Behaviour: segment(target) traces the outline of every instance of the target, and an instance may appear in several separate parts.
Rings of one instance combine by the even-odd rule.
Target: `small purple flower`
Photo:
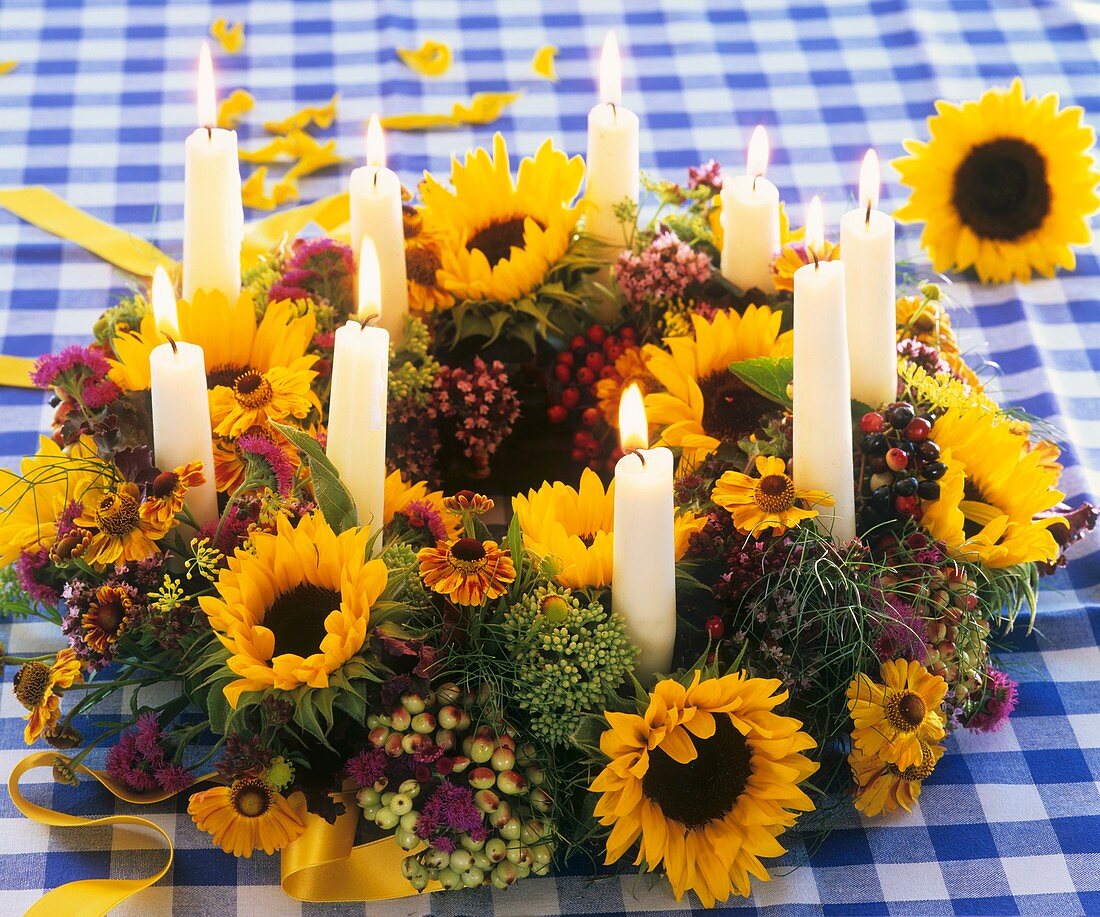
[[[383,749],[377,748],[364,750],[354,757],[348,760],[345,767],[348,777],[360,788],[370,787],[387,775],[388,757]]]
[[[98,409],[105,407],[121,397],[121,391],[117,385],[108,378],[86,380],[83,385],[82,394],[82,399],[87,408]]]
[[[171,764],[159,768],[154,772],[154,777],[161,790],[166,793],[175,794],[183,791],[193,784],[194,778],[190,771],[180,765]]]
[[[355,269],[352,249],[347,245],[322,236],[296,240],[289,256],[282,278],[271,287],[268,297],[271,302],[287,299],[310,299],[327,302],[340,312],[347,313],[354,301],[354,287]]]
[[[898,342],[897,349],[898,354],[909,362],[922,368],[931,375],[951,372],[951,367],[936,348],[912,338],[907,338]]]
[[[407,517],[410,525],[414,528],[427,530],[434,541],[446,540],[447,531],[441,515],[433,506],[426,502],[417,500],[410,502],[401,513]]]
[[[880,630],[874,644],[876,655],[883,661],[899,658],[923,662],[927,655],[927,647],[928,635],[926,622],[911,604],[896,596],[891,595],[884,598],[883,617],[879,623]]]
[[[269,474],[279,495],[284,497],[289,496],[293,489],[294,479],[294,470],[289,458],[283,450],[264,435],[257,433],[246,433],[237,440],[237,448],[245,457],[258,461]]]
[[[59,353],[43,355],[36,360],[30,379],[37,387],[46,388],[61,384],[65,381],[62,376],[71,375],[94,379],[105,378],[110,369],[110,364],[102,353],[95,349],[78,345],[71,345],[62,349]]]
[[[443,366],[436,378],[433,387],[438,415],[452,420],[454,425],[453,437],[462,446],[464,455],[475,464],[475,473],[488,473],[489,458],[512,431],[512,426],[520,414],[520,401],[502,362],[495,360],[490,364],[475,356],[471,369]]]
[[[630,306],[636,310],[647,304],[681,297],[690,286],[705,283],[712,275],[712,263],[709,254],[696,251],[669,230],[663,230],[640,253],[624,252],[619,256],[616,267],[616,279]]]
[[[46,607],[57,607],[61,597],[55,588],[40,580],[40,574],[50,569],[49,554],[47,548],[40,548],[34,552],[20,554],[15,563],[15,570],[18,583],[21,589],[35,602]]]
[[[708,187],[717,193],[722,190],[723,178],[720,164],[713,158],[698,166],[691,166],[688,170],[688,186],[691,191],[702,186]]]
[[[474,803],[473,791],[467,787],[461,787],[444,779],[421,809],[416,828],[417,835],[443,851],[439,841],[445,840],[447,834],[463,835],[468,834],[475,840],[482,839],[488,834],[482,813]]]
[[[1005,673],[991,666],[987,666],[984,701],[979,711],[972,716],[967,723],[967,728],[982,732],[995,732],[1002,728],[1018,702],[1018,683]]]
[[[153,712],[140,715],[135,725],[134,735],[136,748],[144,756],[151,759],[163,754],[162,743],[165,737],[157,717]]]

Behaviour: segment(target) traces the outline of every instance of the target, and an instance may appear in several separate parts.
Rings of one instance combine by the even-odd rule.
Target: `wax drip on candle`
[[[753,178],[752,188],[755,193],[758,179],[766,173],[769,157],[769,145],[765,128],[761,125],[757,125],[754,129],[748,148],[746,158],[746,173]]]
[[[611,106],[614,118],[617,122],[617,110],[621,102],[622,93],[621,58],[617,37],[615,31],[609,31],[606,36],[602,47],[599,80],[601,101]]]
[[[621,447],[624,454],[635,454],[645,467],[644,450],[648,448],[648,424],[641,389],[636,381],[627,387],[621,395],[619,407],[619,424]]]
[[[204,42],[201,44],[197,80],[196,97],[197,114],[199,126],[206,128],[209,138],[217,123],[216,98],[214,83],[212,59],[208,43]]]
[[[381,318],[381,273],[377,249],[372,239],[368,236],[364,236],[361,243],[358,273],[358,318],[362,328]]]
[[[881,181],[879,161],[875,150],[871,148],[866,153],[861,166],[859,185],[859,199],[866,202],[865,224],[870,224],[872,210],[877,206]]]
[[[815,270],[819,270],[819,261],[817,249],[824,247],[824,220],[822,204],[820,197],[814,195],[807,209],[805,236],[805,244],[807,251],[813,258]]]

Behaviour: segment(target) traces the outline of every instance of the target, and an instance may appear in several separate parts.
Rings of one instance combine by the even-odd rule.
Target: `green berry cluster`
[[[529,715],[531,733],[551,744],[568,745],[586,713],[601,710],[633,667],[638,652],[628,637],[622,618],[606,612],[597,601],[584,604],[567,589],[550,585],[536,589],[505,613],[504,629],[509,653],[516,667],[515,696],[519,704]]]
[[[427,404],[433,384],[440,371],[440,364],[431,354],[432,336],[426,324],[418,318],[411,317],[407,320],[405,336],[398,348],[391,348],[389,383],[389,395],[392,400],[410,400],[419,405]]]
[[[427,608],[432,606],[432,595],[424,585],[419,573],[419,564],[417,558],[418,548],[404,542],[396,541],[386,547],[381,556],[389,572],[388,583],[394,587],[392,598],[400,600],[412,608]]]
[[[242,273],[242,288],[250,294],[259,311],[262,305],[265,309],[268,302],[268,295],[271,288],[282,279],[284,266],[279,257],[264,257],[259,259]]]
[[[150,312],[150,304],[143,294],[138,293],[132,296],[124,298],[103,313],[95,323],[93,331],[96,342],[102,345],[107,345],[120,334],[129,331],[138,332],[142,318]]]

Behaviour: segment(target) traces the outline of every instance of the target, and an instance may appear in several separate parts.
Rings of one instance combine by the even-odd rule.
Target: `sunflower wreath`
[[[546,143],[513,174],[501,137],[409,194],[404,219],[411,318],[389,362],[390,455],[381,535],[349,522],[349,497],[323,453],[334,331],[353,311],[354,264],[348,245],[328,237],[299,238],[257,259],[235,304],[203,293],[179,304],[179,337],[205,351],[215,465],[155,468],[150,450],[149,353],[162,339],[145,296],[128,296],[95,324],[95,342],[40,359],[34,381],[55,394],[55,428],[18,472],[0,473],[0,557],[5,611],[54,623],[69,646],[52,656],[16,659],[15,695],[27,710],[26,740],[80,752],[53,760],[57,778],[74,781],[90,751],[110,742],[103,780],[131,799],[188,791],[194,823],[234,857],[284,851],[284,885],[293,885],[307,839],[347,824],[372,836],[390,894],[512,883],[581,856],[657,871],[710,906],[764,878],[786,830],[827,831],[830,818],[814,809],[821,792],[846,792],[867,816],[912,807],[954,729],[997,730],[1017,703],[1017,685],[998,667],[992,639],[1036,606],[1036,582],[1096,520],[1092,507],[1064,507],[1052,431],[988,396],[981,367],[967,364],[940,288],[920,282],[896,301],[898,372],[895,401],[856,408],[858,538],[836,546],[812,522],[830,495],[794,486],[791,463],[791,276],[812,257],[784,217],[771,297],[736,289],[720,277],[722,171],[713,161],[690,170],[685,183],[646,180],[658,212],[640,225],[631,206],[621,207],[629,248],[611,254],[583,234],[582,163]],[[618,399],[632,383],[641,383],[653,432],[677,454],[675,543],[679,621],[673,670],[643,683],[633,676],[638,654],[610,601]],[[133,715],[86,741],[76,730],[81,716],[125,688]],[[220,494],[218,519],[200,527],[187,511],[186,495],[210,477]],[[183,691],[165,704],[150,689],[173,680]],[[510,524],[487,525],[502,492]],[[936,263],[947,232],[929,225]],[[1055,207],[1044,218],[1054,230],[1068,219]]]

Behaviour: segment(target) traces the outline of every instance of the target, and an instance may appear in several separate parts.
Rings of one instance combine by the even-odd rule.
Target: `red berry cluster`
[[[880,412],[867,412],[859,422],[863,435],[859,445],[864,457],[864,468],[870,475],[861,514],[861,529],[865,531],[883,523],[904,518],[920,519],[923,513],[921,500],[937,500],[940,494],[940,481],[947,468],[940,460],[940,448],[930,438],[934,417],[927,414],[918,415],[913,405],[898,401]]]
[[[575,429],[572,437],[571,460],[599,471],[603,469],[612,470],[621,453],[616,439],[607,425],[598,406],[597,385],[599,379],[616,377],[615,362],[627,348],[637,345],[637,332],[632,326],[624,326],[610,334],[602,325],[594,324],[570,340],[568,349],[557,353],[551,385],[551,404],[546,415],[552,424],[571,424]]]

